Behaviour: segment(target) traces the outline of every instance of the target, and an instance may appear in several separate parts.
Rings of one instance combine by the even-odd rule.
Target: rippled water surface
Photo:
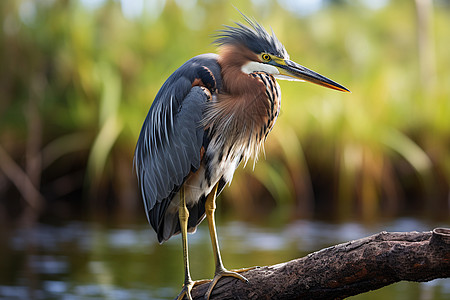
[[[37,224],[32,230],[16,229],[1,232],[0,267],[0,299],[172,299],[178,293],[183,281],[181,246],[181,238],[177,236],[160,246],[153,232],[147,224],[131,224],[109,227],[97,223],[69,222],[59,226]],[[263,227],[241,222],[232,221],[221,223],[218,229],[224,264],[229,268],[239,268],[247,266],[273,264],[293,259],[328,246],[363,237],[382,231],[428,231],[439,225],[448,227],[448,224],[437,224],[405,218],[389,222],[373,224],[369,226],[356,223],[346,223],[338,224],[314,221],[295,221],[282,227]],[[426,283],[400,283],[372,292],[352,298],[357,299],[450,299],[450,279],[441,279]],[[210,278],[214,271],[214,266],[206,223],[202,224],[194,235],[189,235],[191,270],[193,279]]]

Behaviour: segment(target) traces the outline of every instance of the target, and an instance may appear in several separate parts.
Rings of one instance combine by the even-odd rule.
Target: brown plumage
[[[281,92],[276,79],[284,79],[308,81],[337,90],[348,91],[346,88],[290,60],[286,50],[274,34],[270,34],[260,25],[244,16],[250,27],[237,23],[235,27],[228,26],[219,33],[216,43],[219,47],[219,55],[205,54],[194,57],[180,67],[167,79],[156,96],[143,125],[136,148],[134,159],[148,220],[157,233],[158,240],[162,243],[178,232],[182,234],[185,277],[183,289],[178,298],[191,297],[190,292],[194,284],[190,276],[188,258],[187,232],[194,232],[205,216],[208,221],[216,267],[215,274],[207,293],[208,298],[217,281],[224,276],[231,276],[246,281],[244,277],[236,272],[227,271],[222,264],[215,227],[214,216],[216,196],[220,193],[227,183],[231,183],[235,171],[242,161],[247,162],[250,157],[257,157],[278,116],[280,109]]]
[[[251,61],[259,61],[258,56],[251,51],[239,45],[227,45],[220,47],[218,62],[222,70],[221,74],[224,88],[213,101],[209,102],[205,111],[203,123],[206,128],[211,128],[215,132],[221,133],[224,145],[233,145],[232,152],[242,152],[245,163],[252,155],[255,159],[263,146],[265,138],[274,125],[280,106],[280,98],[279,87],[272,75],[260,72],[265,78],[265,83],[260,77],[253,74],[242,73],[241,67]],[[267,86],[275,87],[268,91]]]

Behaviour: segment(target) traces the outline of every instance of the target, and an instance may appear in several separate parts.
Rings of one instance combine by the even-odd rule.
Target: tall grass
[[[418,32],[421,27],[412,1],[391,1],[386,7],[373,11],[356,3],[331,5],[310,16],[299,18],[274,2],[268,2],[270,7],[253,6],[251,2],[243,3],[240,9],[256,18],[268,28],[272,26],[294,60],[339,82],[352,90],[352,94],[339,93],[308,84],[287,82],[280,83],[283,94],[281,115],[254,170],[251,163],[236,172],[232,185],[222,194],[227,207],[240,212],[242,217],[249,217],[273,210],[286,217],[322,215],[342,217],[357,216],[368,220],[381,216],[423,211],[428,215],[449,217],[450,141],[450,80],[448,47],[450,40],[447,30],[450,25],[450,9],[444,2],[437,2],[429,22],[428,50],[431,57],[425,65],[420,63],[419,44]],[[3,25],[0,35],[1,64],[0,145],[3,154],[0,158],[0,195],[2,205],[8,212],[32,205],[33,199],[43,199],[46,208],[71,200],[82,207],[92,207],[93,211],[119,207],[133,213],[142,208],[131,166],[132,155],[142,122],[157,91],[167,77],[186,60],[197,54],[214,51],[211,35],[222,25],[241,18],[232,6],[219,2],[197,2],[195,11],[202,12],[193,24],[193,8],[179,6],[174,2],[167,2],[159,15],[154,10],[132,19],[124,18],[118,2],[106,1],[100,7],[88,9],[77,1],[34,2],[28,1],[4,1],[0,5]],[[27,180],[38,193],[26,194],[20,180]],[[424,77],[424,68],[434,73]],[[16,197],[26,201],[17,205]]]

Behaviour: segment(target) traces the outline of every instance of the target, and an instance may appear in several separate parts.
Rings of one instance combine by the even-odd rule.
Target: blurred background
[[[213,0],[2,0],[0,7],[0,299],[171,299],[177,294],[183,281],[181,242],[178,236],[160,247],[146,220],[132,167],[134,148],[144,119],[155,95],[167,77],[186,60],[201,53],[215,52],[214,35],[223,25],[242,20],[236,8],[275,32],[293,60],[346,86],[353,94],[345,94],[304,83],[280,82],[283,96],[280,116],[257,164],[238,168],[231,185],[220,196],[218,206],[219,237],[226,266],[232,268],[276,263],[299,257],[321,248],[385,230],[398,231],[427,230],[450,224],[450,17],[450,0],[304,0],[225,1]],[[450,295],[449,279],[423,284],[402,283],[360,296],[354,299],[448,299]],[[211,278],[214,268],[206,225],[201,225],[196,235],[189,235],[193,278]]]

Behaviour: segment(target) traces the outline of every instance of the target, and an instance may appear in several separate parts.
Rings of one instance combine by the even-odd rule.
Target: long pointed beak
[[[275,64],[280,73],[279,75],[275,75],[275,77],[281,79],[306,81],[329,88],[345,92],[351,92],[347,88],[305,67],[290,60],[282,60]]]

